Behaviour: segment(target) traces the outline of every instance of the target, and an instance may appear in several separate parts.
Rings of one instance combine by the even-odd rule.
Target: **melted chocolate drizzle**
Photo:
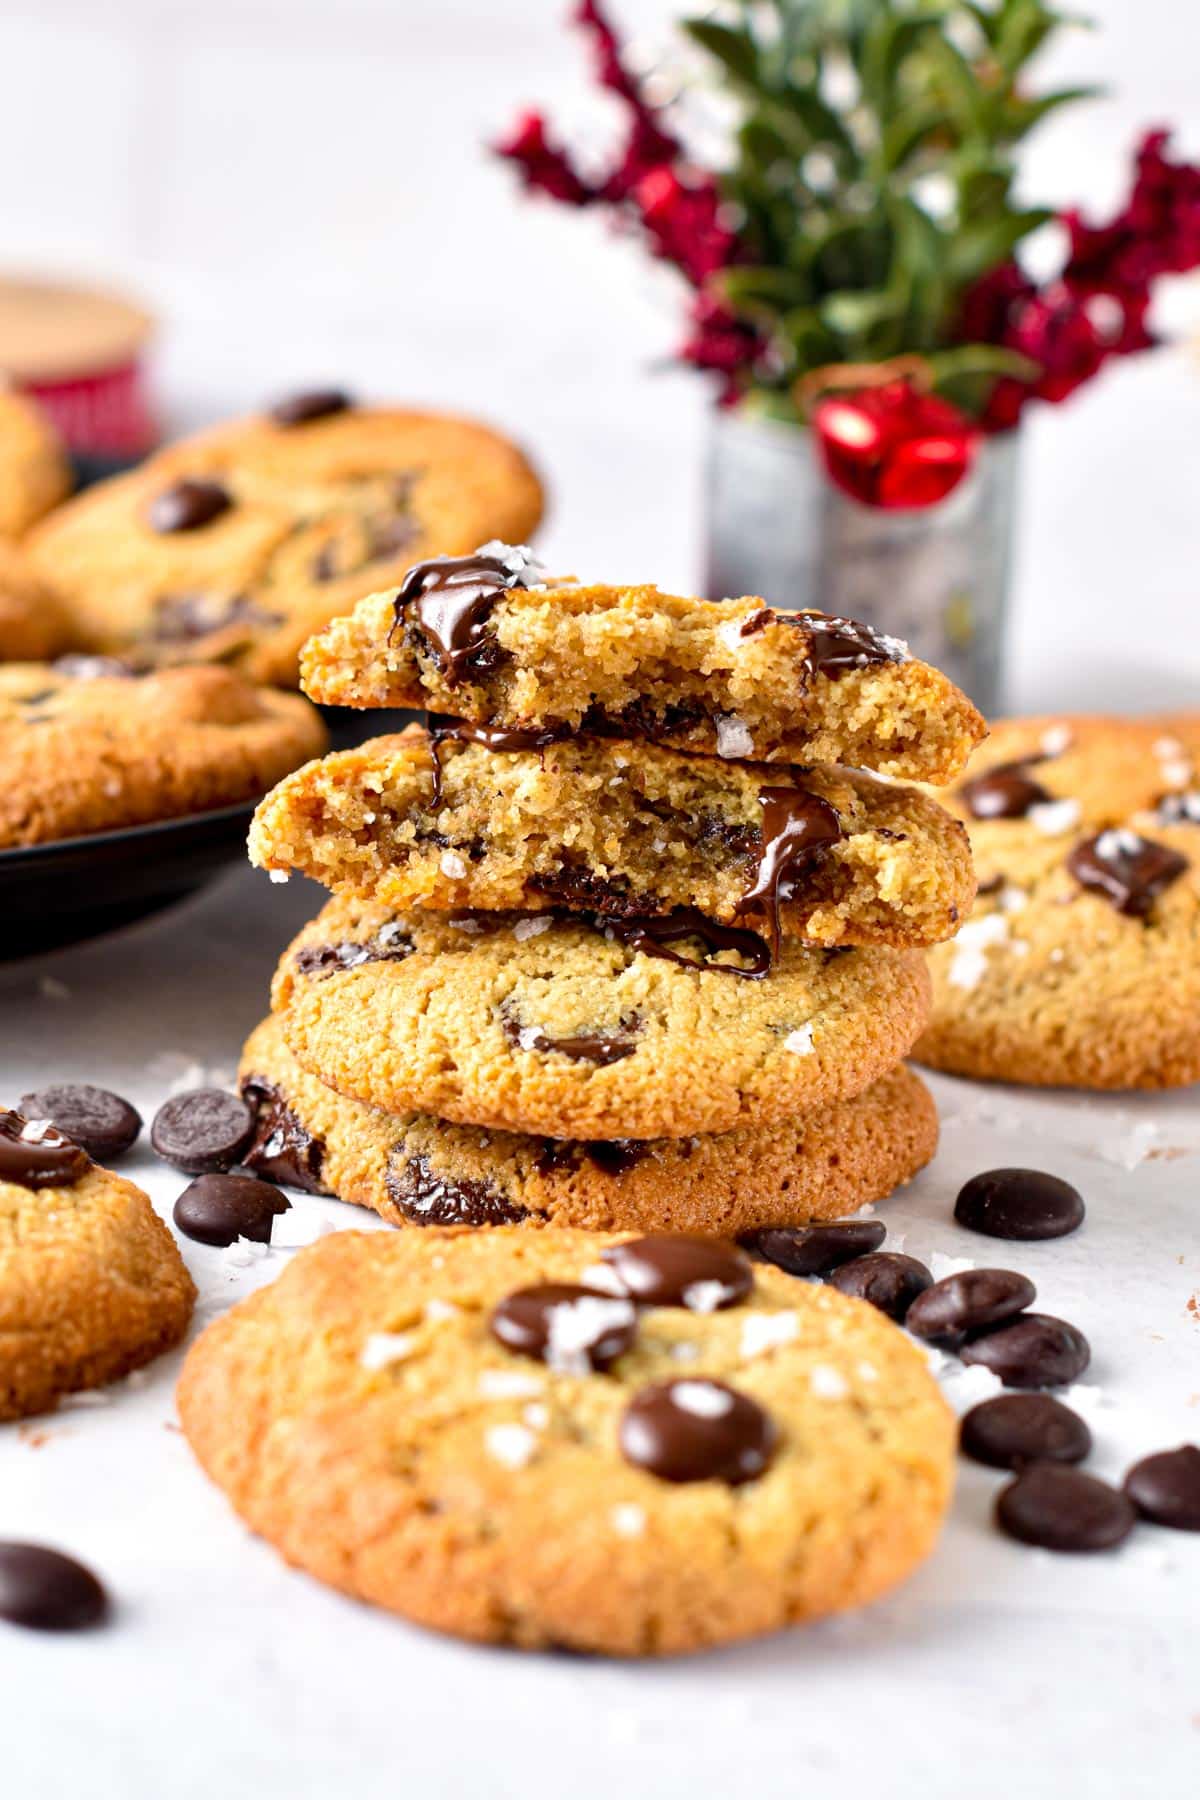
[[[898,640],[877,632],[867,624],[848,618],[813,612],[789,614],[765,607],[748,616],[741,624],[739,635],[744,638],[754,635],[773,623],[787,624],[806,630],[810,639],[804,663],[809,677],[820,675],[835,680],[852,671],[875,665],[902,663],[908,659],[908,648]]]
[[[740,916],[764,915],[768,924],[773,957],[778,958],[781,933],[780,905],[794,897],[796,882],[811,872],[821,852],[844,837],[838,813],[826,800],[802,788],[781,786],[762,788],[758,798],[763,811],[762,844],[756,877],[739,904]]]
[[[500,655],[499,646],[486,633],[493,606],[506,591],[531,586],[523,559],[480,551],[468,556],[434,558],[411,567],[394,599],[394,623],[388,639],[405,623],[420,633],[448,687],[455,687],[465,679],[494,669]]]

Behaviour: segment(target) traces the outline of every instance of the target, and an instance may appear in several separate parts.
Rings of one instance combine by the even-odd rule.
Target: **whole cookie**
[[[21,550],[0,538],[0,662],[19,660],[39,660],[57,653],[68,641],[67,625],[63,612],[48,585]]]
[[[899,1067],[857,1097],[788,1120],[714,1136],[663,1139],[561,1140],[455,1125],[428,1115],[393,1116],[340,1096],[302,1068],[286,1046],[279,1018],[271,1016],[250,1035],[241,1058],[242,1091],[258,1112],[258,1145],[267,1145],[279,1179],[282,1156],[340,1198],[371,1208],[392,1224],[485,1226],[514,1223],[581,1227],[593,1230],[679,1230],[734,1236],[765,1227],[839,1218],[891,1193],[933,1158],[938,1120],[931,1097],[915,1075]]]
[[[929,953],[934,983],[934,1012],[914,1054],[931,1066],[975,1077],[1093,1089],[1168,1088],[1200,1080],[1200,720],[1199,716],[1168,721],[1085,718],[1019,720],[1002,723],[967,770],[967,781],[946,798],[968,823],[980,884],[975,910],[956,938]]]
[[[758,597],[713,601],[663,593],[654,587],[549,582],[520,547],[490,543],[475,555],[413,567],[400,588],[369,595],[305,649],[302,668],[305,691],[321,701],[361,707],[408,706],[449,714],[492,728],[588,730],[658,742],[705,754],[797,764],[846,764],[939,783],[955,776],[986,729],[976,710],[943,674],[909,655],[906,646],[855,621],[811,613],[776,613]]]
[[[230,669],[205,666],[139,675],[107,659],[68,656],[57,663],[16,663],[0,666],[0,760],[5,778],[0,790],[0,847],[30,845],[210,810],[257,798],[275,779],[324,746],[325,731],[317,711],[301,697],[257,689]]]
[[[0,387],[0,537],[17,538],[68,494],[73,480],[67,458],[50,422],[32,400],[15,391]]]
[[[397,579],[412,562],[435,552],[465,550],[496,534],[527,536],[541,518],[541,488],[524,455],[506,439],[475,422],[445,416],[355,406],[341,395],[294,396],[258,418],[229,424],[172,445],[133,473],[102,483],[57,512],[29,540],[38,565],[63,597],[79,640],[96,651],[136,654],[160,661],[221,660],[258,681],[295,686],[298,652],[306,637],[345,610],[373,583]]]
[[[920,952],[888,949],[823,951],[785,941],[779,962],[765,974],[734,950],[718,949],[704,962],[706,947],[686,918],[671,945],[578,916],[394,913],[367,903],[334,899],[285,951],[272,992],[289,1046],[301,1064],[340,1092],[393,1113],[426,1112],[458,1122],[570,1138],[681,1137],[769,1124],[862,1092],[904,1056],[927,1016],[928,978]]]
[[[104,1384],[144,1364],[182,1339],[196,1293],[171,1235],[140,1188],[91,1162],[85,1153],[43,1122],[26,1121],[14,1113],[0,1113],[0,1420],[48,1410],[63,1394]]]
[[[182,1424],[196,1456],[248,1525],[319,1580],[427,1626],[473,1640],[624,1655],[674,1654],[774,1630],[869,1601],[905,1577],[931,1550],[952,1489],[955,1426],[920,1353],[873,1308],[762,1266],[728,1284],[713,1283],[717,1311],[691,1310],[711,1297],[671,1282],[699,1260],[661,1240],[649,1251],[661,1273],[653,1306],[623,1299],[624,1239],[503,1229],[487,1233],[340,1233],[299,1254],[277,1281],[210,1326],[190,1353],[177,1391]],[[713,1246],[703,1261],[741,1265],[736,1253]]]

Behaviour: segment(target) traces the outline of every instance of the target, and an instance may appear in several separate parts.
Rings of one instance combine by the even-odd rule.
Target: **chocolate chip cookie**
[[[172,445],[135,472],[101,484],[57,512],[29,540],[39,567],[63,597],[80,643],[103,653],[135,652],[160,662],[224,661],[258,681],[295,686],[298,651],[307,637],[349,607],[369,585],[397,580],[413,561],[437,552],[465,551],[496,533],[525,537],[539,523],[541,488],[525,457],[512,443],[477,423],[445,416],[359,407],[338,393],[294,395],[258,418],[227,425]]]
[[[762,940],[686,914],[647,920],[589,920],[585,915],[396,913],[372,903],[334,899],[297,938],[281,959],[272,996],[289,1046],[301,1064],[339,1092],[391,1113],[427,1112],[457,1122],[565,1138],[685,1137],[773,1123],[862,1092],[906,1054],[928,1015],[928,978],[921,952],[886,948],[827,951],[785,942],[777,965],[768,968]]]
[[[68,636],[65,615],[44,579],[36,572],[26,555],[14,545],[0,539],[0,663],[15,660],[39,660],[54,655],[67,646]]]
[[[325,731],[317,711],[302,697],[259,690],[231,670],[212,666],[174,669],[140,675],[113,659],[71,656],[54,663],[17,663],[0,666],[0,759],[5,777],[0,793],[0,848],[35,844],[201,812],[257,798],[270,783],[324,746]]]
[[[563,1140],[455,1125],[425,1114],[392,1115],[342,1097],[306,1071],[287,1048],[279,1018],[272,1015],[249,1036],[241,1060],[242,1091],[257,1112],[257,1151],[269,1159],[274,1179],[315,1186],[375,1211],[392,1224],[487,1226],[512,1223],[581,1227],[593,1230],[686,1230],[733,1236],[765,1227],[837,1219],[889,1194],[933,1158],[938,1122],[931,1097],[915,1075],[898,1067],[857,1097],[794,1118],[714,1136],[664,1139]]]
[[[475,555],[414,565],[401,587],[373,594],[306,647],[302,664],[304,690],[322,701],[359,707],[408,706],[449,714],[488,728],[519,731],[600,730],[707,754],[794,764],[841,763],[934,783],[952,779],[984,732],[983,720],[947,677],[907,654],[905,646],[854,621],[810,613],[778,614],[756,597],[715,602],[665,594],[651,586],[547,585],[524,551],[495,543]]]
[[[532,748],[495,749],[462,736],[475,728],[449,725],[431,738],[417,726],[310,764],[280,784],[258,809],[250,836],[251,859],[269,869],[297,869],[331,889],[403,908],[588,909],[619,917],[688,905],[724,924],[746,925],[776,943],[781,933],[817,943],[923,945],[951,935],[973,900],[975,883],[966,831],[924,794],[854,771],[825,768],[796,770],[697,757],[652,746],[579,739]]]
[[[502,1228],[492,1232],[340,1233],[299,1254],[278,1279],[210,1326],[189,1354],[178,1390],[180,1419],[196,1456],[248,1526],[321,1581],[428,1627],[472,1640],[620,1655],[670,1655],[767,1632],[870,1601],[902,1579],[932,1550],[952,1489],[955,1427],[920,1352],[873,1307],[758,1265],[716,1240],[659,1236],[639,1240]]]
[[[51,424],[33,401],[17,392],[0,386],[0,537],[14,539],[21,536],[69,493],[73,481],[66,455]]]

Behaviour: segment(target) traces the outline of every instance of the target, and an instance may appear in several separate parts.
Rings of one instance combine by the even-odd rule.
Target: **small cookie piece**
[[[43,1121],[27,1121],[12,1113],[0,1113],[0,1419],[16,1418],[51,1409],[62,1394],[104,1384],[150,1361],[183,1338],[196,1293],[173,1239],[140,1187],[92,1163],[84,1152]]]
[[[0,539],[0,662],[19,660],[39,660],[55,655],[66,646],[68,635],[66,619],[51,589],[20,549]]]
[[[0,537],[17,539],[70,492],[73,477],[61,443],[47,417],[28,396],[0,386]]]
[[[861,1095],[790,1119],[715,1136],[642,1140],[570,1141],[455,1125],[428,1115],[395,1116],[340,1096],[304,1069],[287,1048],[279,1017],[272,1015],[249,1036],[241,1058],[242,1093],[277,1130],[284,1120],[316,1150],[323,1187],[343,1199],[372,1209],[393,1225],[556,1225],[599,1230],[690,1231],[730,1237],[771,1227],[840,1218],[890,1194],[932,1159],[937,1143],[937,1109],[920,1080],[903,1067],[883,1076]]]
[[[797,764],[839,763],[937,783],[953,779],[986,729],[967,698],[940,672],[909,656],[905,646],[856,622],[813,613],[778,613],[754,597],[713,602],[663,593],[653,586],[545,584],[517,549],[487,544],[475,557],[414,567],[400,588],[371,595],[306,647],[301,663],[304,691],[324,702],[362,707],[407,706],[453,715],[492,729],[599,730],[711,755]]]
[[[325,745],[325,729],[315,709],[304,698],[259,690],[227,668],[197,667],[140,675],[104,659],[70,657],[58,664],[16,663],[0,667],[0,760],[6,776],[0,794],[0,848],[42,843],[206,811],[257,798],[274,781]]]
[[[973,869],[965,830],[923,794],[856,771],[828,768],[793,770],[692,756],[652,746],[579,739],[539,748],[498,748],[411,728],[309,764],[282,782],[259,806],[250,833],[251,860],[268,869],[296,869],[336,891],[402,908],[505,910],[574,907],[620,916],[689,906],[722,923],[744,925],[777,942],[780,932],[820,944],[926,945],[951,935],[975,896]]]
[[[1167,720],[1044,718],[1003,722],[967,771],[967,781],[945,798],[968,824],[981,887],[973,913],[954,940],[931,951],[935,1009],[915,1054],[931,1066],[978,1078],[1091,1089],[1168,1088],[1200,1080],[1200,716]]]
[[[680,1137],[766,1125],[860,1093],[903,1058],[927,1016],[928,980],[921,952],[889,949],[824,951],[785,942],[779,963],[767,974],[725,949],[704,963],[705,947],[685,920],[677,946],[659,944],[612,922],[544,915],[394,913],[368,903],[335,898],[284,952],[272,993],[289,1046],[303,1066],[341,1093],[392,1113],[426,1112],[461,1123],[573,1138]]]
[[[708,1313],[677,1305],[639,1308],[633,1345],[598,1374],[569,1351],[590,1341],[615,1305],[611,1288],[597,1291],[593,1317],[568,1317],[547,1336],[550,1360],[510,1352],[489,1329],[495,1309],[523,1288],[587,1288],[610,1240],[576,1232],[339,1233],[298,1254],[279,1278],[211,1325],[190,1352],[177,1392],[182,1425],[197,1458],[248,1526],[317,1579],[425,1626],[472,1640],[616,1655],[670,1655],[760,1634],[868,1602],[901,1581],[931,1550],[952,1491],[955,1425],[919,1350],[872,1308],[762,1266],[745,1301]],[[672,1418],[655,1399],[665,1385]]]
[[[537,526],[542,510],[542,489],[526,458],[509,440],[479,424],[450,416],[344,405],[316,410],[284,402],[257,418],[227,424],[173,444],[133,472],[99,484],[54,514],[29,539],[38,566],[62,597],[78,640],[89,649],[162,662],[222,661],[256,681],[294,687],[299,649],[307,637],[353,604],[370,584],[398,580],[413,561],[440,551],[465,551],[494,534],[525,537]]]

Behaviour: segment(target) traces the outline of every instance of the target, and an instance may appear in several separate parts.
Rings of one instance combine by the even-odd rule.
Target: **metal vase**
[[[914,654],[944,670],[987,715],[1002,711],[1006,614],[1018,450],[1016,432],[986,440],[971,472],[946,499],[930,507],[906,511],[880,510],[848,497],[827,478],[809,430],[728,410],[713,413],[706,482],[707,514],[706,592],[713,597],[760,595],[784,611],[804,607],[859,619],[907,642]]]

